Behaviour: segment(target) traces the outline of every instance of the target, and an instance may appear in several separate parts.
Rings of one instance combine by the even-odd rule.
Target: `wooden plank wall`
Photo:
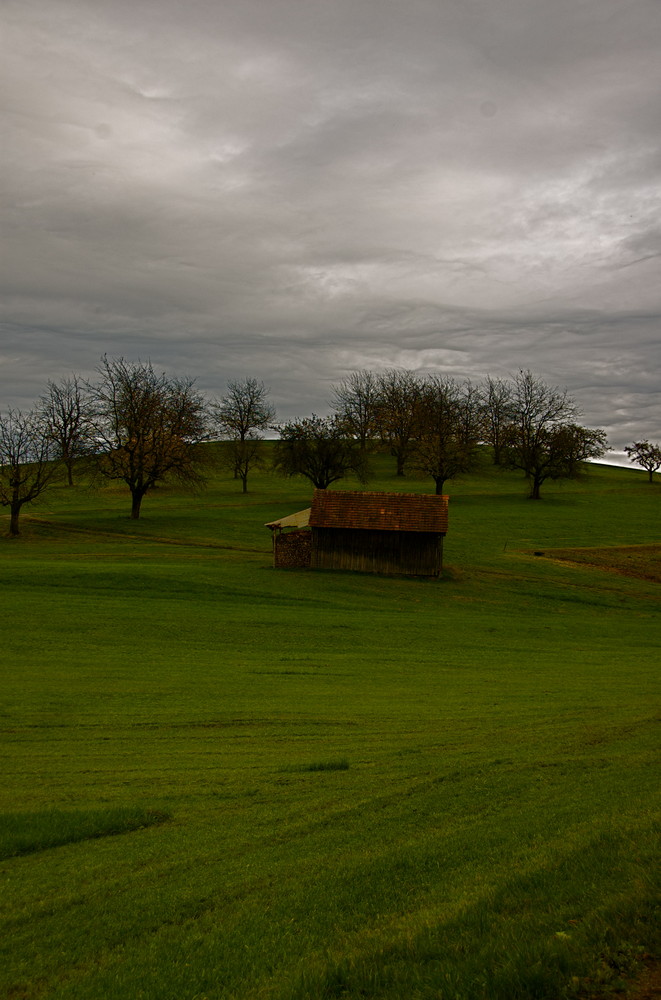
[[[313,528],[312,537],[311,568],[425,576],[439,576],[441,571],[443,535],[435,533]]]

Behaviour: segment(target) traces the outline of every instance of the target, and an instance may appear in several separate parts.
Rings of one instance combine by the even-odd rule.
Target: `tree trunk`
[[[140,515],[141,504],[144,494],[141,492],[132,492],[132,496],[131,519],[139,519]]]
[[[67,460],[65,464],[66,464],[67,474],[67,485],[71,487],[74,485],[73,478],[73,471],[72,473],[73,464],[71,460]]]
[[[19,518],[21,507],[21,503],[12,502],[10,505],[10,523],[9,532],[12,537],[17,537],[19,534]]]
[[[435,479],[435,493],[437,496],[441,496],[443,492],[443,488],[445,480],[445,478],[438,478],[434,477]]]
[[[537,500],[541,499],[541,481],[538,477],[533,475],[532,479],[532,483],[531,490],[529,496],[530,499]]]
[[[247,487],[247,475],[243,475],[242,477],[241,475],[242,483],[242,493],[245,494],[248,492]]]

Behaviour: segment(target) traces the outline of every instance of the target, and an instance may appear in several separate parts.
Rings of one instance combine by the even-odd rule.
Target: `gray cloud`
[[[4,240],[0,407],[31,404],[49,377],[93,370],[102,353],[152,359],[158,366],[195,375],[209,394],[222,393],[227,378],[253,374],[269,382],[282,417],[325,409],[332,383],[358,367],[436,368],[463,376],[504,375],[525,366],[574,393],[589,423],[606,427],[619,448],[638,435],[661,439],[658,386],[659,336],[661,10],[655,0],[558,0],[410,0],[406,5],[390,0],[244,0],[90,4],[81,0],[5,0],[0,13],[7,39],[3,67],[2,142],[6,151],[0,219]]]

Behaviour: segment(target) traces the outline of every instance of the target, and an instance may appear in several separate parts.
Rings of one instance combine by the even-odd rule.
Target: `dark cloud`
[[[637,435],[661,439],[658,386],[661,120],[661,13],[656,0],[442,0],[247,0],[89,4],[80,0],[5,0],[0,15],[6,36],[1,124],[5,166],[0,217],[6,253],[0,280],[3,308],[0,405],[30,405],[50,376],[93,371],[102,353],[147,358],[164,368],[197,375],[205,392],[222,393],[227,378],[250,374],[267,380],[283,417],[325,409],[332,383],[356,368],[400,365],[476,378],[529,368],[575,394],[589,423],[606,427],[619,448]]]

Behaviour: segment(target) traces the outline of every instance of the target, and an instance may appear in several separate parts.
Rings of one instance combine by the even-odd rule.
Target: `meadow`
[[[358,1000],[556,1000],[614,995],[632,980],[643,962],[660,955],[658,721],[661,620],[659,511],[661,484],[648,484],[645,473],[594,465],[581,481],[545,485],[541,502],[528,501],[522,478],[485,466],[447,487],[451,498],[443,578],[434,580],[273,569],[267,522],[310,505],[309,483],[255,474],[244,497],[238,484],[218,472],[196,497],[166,486],[146,497],[140,521],[130,521],[128,493],[120,488],[59,487],[25,513],[19,539],[0,538],[2,617],[0,845],[0,996],[20,1000]],[[394,477],[390,459],[380,456],[369,488],[428,492],[428,482]]]

